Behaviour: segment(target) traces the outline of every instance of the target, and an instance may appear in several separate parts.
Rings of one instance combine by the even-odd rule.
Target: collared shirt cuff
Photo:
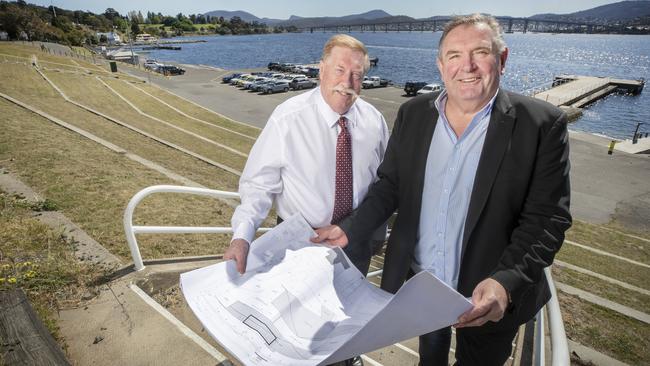
[[[237,239],[241,239],[246,240],[249,244],[253,241],[255,234],[255,229],[249,225],[245,223],[241,223],[234,229],[233,236],[233,240]]]

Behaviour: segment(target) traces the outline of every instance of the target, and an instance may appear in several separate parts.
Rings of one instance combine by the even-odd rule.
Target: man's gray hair
[[[355,38],[351,36],[344,34],[336,34],[329,39],[323,48],[323,52],[321,60],[324,61],[329,57],[333,48],[338,46],[348,48],[352,50],[361,52],[364,57],[363,63],[364,61],[364,74],[369,70],[370,66],[368,54],[367,50],[365,46],[362,42]]]
[[[490,15],[476,13],[471,15],[457,16],[447,23],[445,24],[442,36],[439,41],[438,50],[439,50],[438,57],[441,59],[442,55],[440,51],[443,43],[448,34],[454,29],[460,26],[477,26],[484,25],[491,29],[492,33],[492,43],[499,54],[503,53],[507,47],[503,35],[502,29],[497,19]]]

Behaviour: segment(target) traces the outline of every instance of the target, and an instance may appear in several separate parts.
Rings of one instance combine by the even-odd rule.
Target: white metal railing
[[[209,196],[214,198],[239,199],[240,197],[239,193],[195,187],[168,185],[158,185],[145,188],[135,194],[131,199],[126,207],[123,219],[123,224],[126,237],[134,264],[135,270],[139,271],[145,268],[135,234],[149,234],[156,233],[160,234],[189,233],[198,233],[202,234],[213,233],[232,233],[232,227],[216,227],[160,226],[137,226],[133,225],[133,213],[138,204],[146,197],[154,193],[179,193]],[[383,270],[379,270],[368,273],[367,277],[369,278],[382,275]],[[271,228],[259,228],[257,232],[265,232],[271,230]],[[388,232],[386,238],[388,238]]]
[[[148,233],[220,233],[232,233],[232,227],[197,227],[175,226],[133,226],[133,213],[138,204],[146,197],[154,193],[181,193],[208,196],[215,198],[236,199],[240,198],[239,193],[194,187],[166,185],[156,185],[144,189],[135,194],[130,200],[124,213],[123,222],[126,238],[129,246],[136,271],[144,270],[144,265],[136,239],[135,234]],[[267,231],[271,228],[261,228],[257,231]]]
[[[551,293],[551,298],[543,309],[539,311],[536,317],[537,321],[535,339],[535,364],[539,366],[545,365],[545,324],[544,309],[547,309],[551,341],[552,359],[551,365],[556,366],[570,366],[570,358],[567,340],[556,290],[552,277],[550,267],[546,267],[544,271]]]
[[[133,213],[138,204],[146,197],[154,193],[181,193],[208,196],[215,198],[240,199],[239,193],[202,188],[167,185],[156,185],[144,189],[135,194],[129,202],[125,211],[123,221],[126,236],[136,271],[144,270],[144,265],[137,242],[135,234],[146,233],[232,233],[232,227],[196,227],[174,226],[133,226]],[[551,274],[550,266],[544,270],[551,293],[551,298],[543,309],[539,311],[536,317],[537,323],[535,339],[535,353],[536,365],[540,366],[545,365],[544,345],[545,341],[545,326],[544,309],[548,310],[548,319],[551,336],[552,366],[570,366],[570,359],[567,340],[555,286]],[[368,278],[382,275],[383,269],[368,273]],[[261,228],[257,231],[267,231],[271,228]],[[389,229],[387,237],[391,234]]]

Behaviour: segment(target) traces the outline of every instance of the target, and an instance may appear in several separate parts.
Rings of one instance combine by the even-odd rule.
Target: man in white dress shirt
[[[261,134],[252,149],[240,180],[239,190],[241,202],[232,217],[233,239],[224,256],[224,260],[235,260],[240,273],[245,273],[248,250],[256,231],[266,217],[274,202],[279,218],[287,218],[299,212],[313,228],[319,228],[339,220],[362,201],[370,185],[376,178],[376,170],[383,158],[388,138],[388,130],[383,116],[370,104],[358,98],[364,76],[369,68],[368,56],[364,44],[351,36],[340,34],[332,37],[324,47],[320,68],[320,87],[288,99],[274,110]],[[361,272],[367,273],[371,255],[369,245],[358,246],[350,245],[347,254]],[[347,139],[347,153],[341,153],[341,139],[344,134]],[[341,162],[347,156],[347,168],[341,168]],[[342,177],[341,171],[347,172],[348,177]],[[342,190],[341,182],[347,184]],[[340,201],[347,201],[342,207]],[[347,194],[349,198],[339,198]]]

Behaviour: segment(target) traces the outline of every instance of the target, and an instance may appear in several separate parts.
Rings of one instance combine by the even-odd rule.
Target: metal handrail
[[[232,227],[197,227],[175,226],[133,226],[133,213],[138,204],[146,197],[154,193],[183,193],[207,196],[226,199],[240,199],[239,193],[202,188],[167,185],[156,185],[141,190],[132,197],[125,210],[123,221],[126,236],[134,263],[135,270],[140,271],[145,268],[136,239],[135,234],[144,233],[232,233]],[[545,338],[544,309],[548,310],[548,318],[551,336],[552,366],[570,366],[570,359],[567,340],[555,286],[551,274],[550,267],[546,267],[544,273],[548,282],[551,294],[551,298],[547,303],[544,308],[539,311],[536,317],[537,321],[537,327],[535,339],[536,358],[536,365],[545,365],[545,355],[544,348]],[[383,269],[368,273],[368,278],[382,275]],[[259,228],[260,232],[267,231],[272,228]]]
[[[126,237],[136,271],[142,271],[145,267],[141,255],[135,234],[140,234],[144,233],[149,234],[156,233],[160,234],[187,233],[199,234],[216,233],[232,233],[232,227],[215,227],[161,226],[133,226],[133,213],[138,204],[146,197],[154,193],[182,193],[209,196],[215,198],[236,199],[240,199],[240,193],[195,187],[168,185],[155,185],[143,189],[135,194],[131,199],[126,207],[123,219],[123,224]],[[382,275],[383,270],[379,270],[368,273],[367,277],[369,278]],[[257,232],[265,232],[271,230],[271,228],[259,228]],[[388,238],[390,230],[385,237]]]
[[[232,233],[232,227],[198,227],[176,226],[133,226],[133,213],[138,204],[146,197],[154,193],[182,193],[209,196],[214,198],[233,199],[239,199],[240,195],[235,192],[222,191],[204,188],[168,185],[158,185],[144,188],[133,196],[126,207],[123,219],[123,223],[126,237],[130,250],[136,271],[140,271],[145,268],[136,239],[135,234],[146,233]],[[257,230],[261,232],[270,230],[270,228],[261,228]]]
[[[550,267],[546,267],[544,271],[549,287],[551,294],[551,298],[547,303],[545,307],[539,311],[536,317],[537,325],[535,340],[536,358],[536,365],[540,366],[545,365],[545,356],[544,352],[545,336],[545,319],[543,313],[545,308],[548,312],[548,318],[551,340],[552,360],[551,365],[556,366],[570,366],[570,358],[568,344],[556,290],[552,277]]]

